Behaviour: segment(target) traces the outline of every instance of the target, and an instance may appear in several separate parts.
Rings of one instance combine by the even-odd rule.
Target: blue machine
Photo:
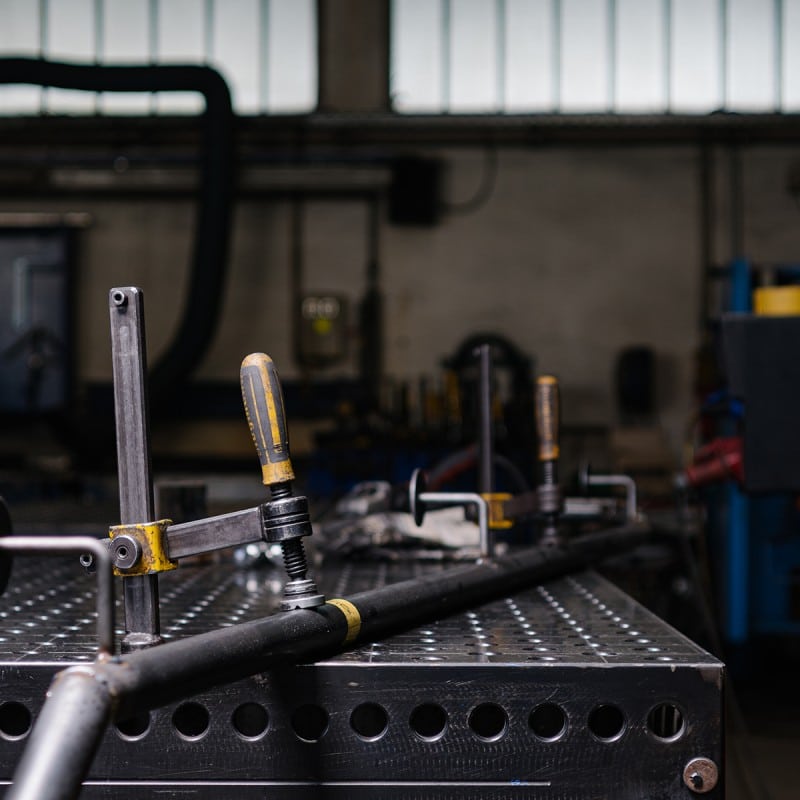
[[[723,633],[729,645],[744,645],[754,636],[800,635],[800,514],[795,490],[770,491],[763,486],[756,493],[732,480],[726,480],[724,484],[707,489],[710,537],[716,569],[717,597]],[[736,314],[749,315],[752,311],[752,281],[754,269],[746,259],[737,259],[729,267],[728,309]],[[721,436],[735,435],[748,424],[748,402],[741,406],[735,400],[729,403],[728,412],[718,421],[717,430]],[[786,427],[778,419],[769,435],[784,436]],[[800,275],[796,266],[779,269],[782,275]],[[748,475],[748,450],[745,444],[744,473]],[[781,394],[780,403],[792,402]],[[729,384],[734,379],[728,374]]]

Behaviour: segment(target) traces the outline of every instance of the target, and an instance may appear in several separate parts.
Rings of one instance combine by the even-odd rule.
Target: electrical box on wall
[[[395,159],[392,163],[392,175],[389,190],[388,216],[390,222],[397,225],[416,226],[435,226],[439,221],[442,209],[442,188],[443,165],[439,159],[416,157],[403,157]]]
[[[295,325],[296,335],[296,356],[298,363],[305,367],[320,368],[336,364],[346,358],[347,316],[347,301],[345,297],[331,293],[302,294],[297,300]]]

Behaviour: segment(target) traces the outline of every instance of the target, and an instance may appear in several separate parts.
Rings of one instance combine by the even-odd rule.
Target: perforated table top
[[[708,654],[594,572],[583,572],[530,589],[339,655],[336,661],[374,663],[473,663],[610,664],[633,663],[690,664],[712,660]],[[0,603],[0,662],[82,662],[94,658],[96,613],[93,577],[86,575],[75,558],[38,560],[29,557],[16,559],[10,584]],[[161,607],[162,629],[165,639],[175,639],[275,613],[282,588],[280,571],[270,566],[242,571],[227,562],[183,567],[161,577]],[[326,595],[340,597],[425,574],[444,567],[422,563],[362,563],[334,564],[320,572],[319,583]],[[123,618],[119,600],[116,611],[118,624]]]

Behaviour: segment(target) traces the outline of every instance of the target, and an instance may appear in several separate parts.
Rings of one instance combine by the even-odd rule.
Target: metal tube
[[[150,458],[145,332],[143,292],[135,286],[110,289],[109,299],[120,502],[120,522],[124,525],[151,522],[155,519]],[[160,642],[158,575],[125,576],[123,583],[126,635],[122,647],[127,650],[150,646]]]
[[[590,534],[572,541],[570,548],[529,548],[505,557],[435,573],[428,576],[357,594],[346,600],[333,600],[317,608],[288,612],[131,653],[120,659],[101,661],[90,667],[72,668],[56,677],[16,774],[10,800],[63,800],[76,797],[100,740],[98,728],[104,725],[113,702],[113,716],[120,719],[134,712],[158,707],[204,690],[269,669],[278,664],[327,658],[355,644],[393,633],[585,567],[602,558],[622,552],[643,541],[650,531],[646,525],[631,525],[616,530]],[[61,724],[48,731],[51,720],[75,698],[77,681],[65,677],[77,673],[82,679],[89,675],[99,689],[83,691],[82,702],[90,697],[107,710],[104,718],[96,708],[86,724],[68,727]],[[56,780],[50,762],[68,740],[72,759]],[[40,780],[40,772],[52,777],[48,784]],[[106,693],[104,701],[94,695]]]
[[[58,674],[51,687],[50,692],[34,727],[20,762],[16,768],[14,782],[5,795],[6,800],[72,800],[79,796],[82,781],[90,766],[112,714],[113,696],[94,674],[96,667],[76,667]]]
[[[69,552],[82,553],[89,552],[93,555],[97,578],[97,594],[96,598],[97,618],[98,655],[114,653],[114,599],[113,580],[110,555],[104,542],[87,536],[7,536],[0,538],[0,550],[7,550],[11,552],[34,552],[48,554]]]

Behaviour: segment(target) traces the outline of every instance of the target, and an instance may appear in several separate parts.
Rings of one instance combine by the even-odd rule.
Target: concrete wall
[[[433,229],[381,226],[381,269],[386,311],[386,371],[397,378],[437,373],[440,360],[473,331],[492,331],[506,335],[537,360],[538,367],[561,376],[565,421],[573,423],[614,423],[612,380],[614,360],[620,348],[634,344],[650,345],[658,352],[660,416],[677,450],[691,400],[692,356],[698,341],[700,262],[698,154],[694,147],[502,149],[495,188],[485,205],[470,215],[450,215]],[[185,292],[192,219],[192,206],[182,201],[94,200],[83,203],[3,201],[2,210],[88,210],[95,224],[85,234],[79,273],[79,373],[85,381],[110,378],[106,294],[112,285],[137,284],[145,287],[151,363],[174,333]],[[204,378],[236,379],[241,356],[259,348],[272,354],[285,378],[298,375],[291,353],[289,301],[289,207],[284,203],[247,201],[238,205],[222,324],[200,374]],[[800,149],[752,148],[743,155],[744,253],[757,260],[800,261],[800,209],[786,188],[788,168],[800,159]],[[310,290],[335,290],[350,297],[352,313],[365,286],[367,208],[361,203],[310,202],[306,214],[304,286]],[[486,154],[479,150],[440,151],[449,164],[447,194],[452,201],[469,197],[480,182]],[[718,222],[714,239],[715,259],[730,258],[728,157],[717,154]],[[354,357],[334,374],[356,374]]]

